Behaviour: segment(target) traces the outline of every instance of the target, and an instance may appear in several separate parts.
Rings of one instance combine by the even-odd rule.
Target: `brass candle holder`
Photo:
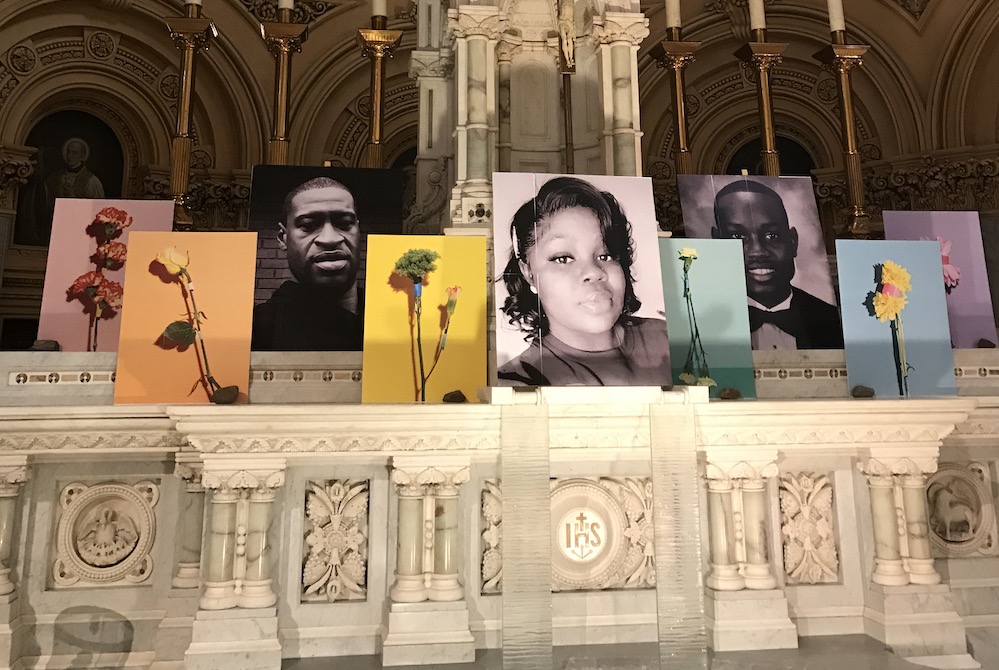
[[[693,155],[689,145],[684,69],[694,60],[694,54],[702,42],[686,41],[681,40],[681,30],[677,27],[670,27],[668,31],[668,40],[662,42],[651,50],[651,54],[660,68],[668,68],[673,72],[670,82],[674,111],[674,128],[676,141],[674,145],[674,162],[676,174],[693,174],[695,170]]]
[[[558,64],[561,77],[563,110],[563,121],[565,141],[564,159],[565,163],[565,173],[574,175],[574,153],[575,155],[572,121],[572,90],[571,86],[572,76],[576,72],[575,63],[568,63],[565,55],[566,51],[562,44],[562,38],[559,37],[559,49]]]
[[[841,134],[843,146],[843,154],[850,213],[848,229],[850,236],[856,239],[868,239],[871,235],[870,218],[865,207],[865,192],[862,171],[862,161],[858,146],[850,72],[856,67],[861,66],[863,57],[870,48],[868,45],[846,44],[845,31],[834,31],[830,46],[816,53],[814,57],[837,75],[841,121]]]
[[[291,84],[291,66],[292,54],[301,51],[302,44],[308,39],[308,25],[292,23],[292,9],[278,9],[278,22],[265,22],[260,25],[261,35],[276,60],[274,98],[274,114],[272,135],[268,148],[267,163],[273,165],[288,165],[289,143],[288,137],[289,125],[289,103]]]
[[[779,154],[777,150],[770,85],[770,69],[782,61],[782,55],[789,45],[788,43],[775,43],[766,41],[766,30],[756,29],[754,33],[754,41],[749,42],[735,52],[735,56],[754,69],[757,77],[758,101],[762,144],[761,157],[764,174],[768,176],[780,176]]]
[[[190,184],[190,159],[192,146],[191,129],[191,108],[195,79],[195,58],[198,51],[208,49],[211,40],[219,35],[212,21],[201,16],[201,5],[186,4],[186,16],[169,19],[166,25],[177,47],[181,52],[180,77],[181,81],[178,99],[176,129],[172,142],[170,191],[175,203],[174,230],[189,230],[194,224],[187,207],[187,194]]]
[[[383,117],[382,110],[384,99],[385,58],[393,58],[395,50],[401,42],[403,32],[399,30],[387,30],[387,16],[373,16],[371,20],[372,28],[358,30],[358,42],[361,47],[363,57],[371,57],[372,63],[369,114],[370,139],[366,148],[364,162],[366,167],[383,167],[382,127]]]

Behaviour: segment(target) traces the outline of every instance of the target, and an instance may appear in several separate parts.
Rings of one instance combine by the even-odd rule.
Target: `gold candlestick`
[[[764,174],[768,176],[780,176],[779,154],[776,147],[776,143],[769,73],[771,68],[782,61],[782,55],[789,43],[774,43],[766,41],[766,31],[762,29],[755,29],[754,34],[755,41],[749,42],[734,54],[748,65],[754,67],[757,75],[758,100],[761,130],[761,139],[762,145],[761,156]]]
[[[846,44],[845,31],[832,32],[832,44],[814,55],[814,57],[837,74],[844,163],[849,202],[850,214],[849,233],[854,239],[868,239],[871,234],[870,217],[866,211],[861,156],[858,148],[850,72],[855,67],[861,66],[863,57],[870,48],[870,45]]]
[[[676,174],[693,174],[695,170],[693,154],[689,146],[687,116],[685,96],[685,82],[684,71],[687,65],[694,60],[694,53],[702,42],[682,41],[680,28],[672,27],[668,29],[668,39],[653,49],[651,53],[660,68],[669,68],[673,74],[670,83],[674,109],[674,126],[676,141],[674,145],[674,161]]]
[[[289,120],[289,102],[291,83],[291,62],[293,53],[299,52],[308,35],[308,25],[292,23],[292,11],[288,9],[278,9],[278,22],[265,22],[260,25],[261,35],[276,61],[274,99],[274,114],[272,136],[269,144],[267,162],[273,165],[288,165],[289,142],[288,138]]]
[[[371,20],[372,28],[358,30],[358,41],[362,49],[362,56],[371,58],[372,62],[369,116],[370,139],[365,153],[365,167],[383,167],[382,126],[382,108],[384,97],[385,59],[392,58],[401,40],[403,32],[399,30],[387,30],[387,16],[373,16]]]
[[[189,230],[194,224],[186,206],[187,192],[190,184],[191,126],[191,107],[195,78],[195,58],[198,51],[207,50],[211,39],[217,37],[218,32],[212,21],[201,16],[201,5],[186,4],[186,16],[171,19],[166,23],[170,34],[181,54],[180,75],[181,79],[175,135],[172,142],[170,188],[175,204],[174,229],[179,230]]]

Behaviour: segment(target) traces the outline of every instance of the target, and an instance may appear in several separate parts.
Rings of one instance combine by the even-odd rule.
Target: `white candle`
[[[185,4],[188,5],[194,5],[201,6],[202,4],[202,0],[185,0]]]
[[[285,9],[290,10],[294,10],[294,0],[278,0],[278,9],[281,10]]]
[[[372,16],[387,16],[387,0],[372,0]]]
[[[766,24],[764,4],[764,0],[749,0],[750,20],[750,26],[752,30],[762,29],[766,29]]]
[[[667,28],[681,28],[680,7],[680,0],[665,0],[666,24]]]
[[[842,0],[827,0],[830,28],[831,32],[842,31],[846,31],[845,19]]]

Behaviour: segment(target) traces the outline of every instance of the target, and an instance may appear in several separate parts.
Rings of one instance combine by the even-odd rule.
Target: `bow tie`
[[[751,332],[758,330],[763,324],[770,324],[793,337],[797,337],[798,331],[801,324],[796,314],[794,314],[790,308],[777,311],[765,311],[753,306],[749,306],[749,310],[750,328]]]

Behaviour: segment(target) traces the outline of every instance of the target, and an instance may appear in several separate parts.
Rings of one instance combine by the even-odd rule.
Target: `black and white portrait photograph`
[[[808,177],[724,176],[715,175],[681,175],[677,178],[686,237],[706,239],[740,239],[743,244],[752,346],[756,350],[779,349],[834,349],[843,347],[842,328],[811,181]]]
[[[253,168],[250,204],[250,229],[258,232],[258,241],[251,350],[258,351],[358,351],[362,349],[366,238],[370,234],[402,233],[403,226],[403,180],[401,172],[386,169],[334,168],[259,165]]]
[[[670,385],[671,378],[658,240],[651,179],[639,177],[591,176],[556,176],[545,174],[495,173],[494,178],[494,270],[497,325],[497,365],[499,385],[606,385],[611,386]]]

